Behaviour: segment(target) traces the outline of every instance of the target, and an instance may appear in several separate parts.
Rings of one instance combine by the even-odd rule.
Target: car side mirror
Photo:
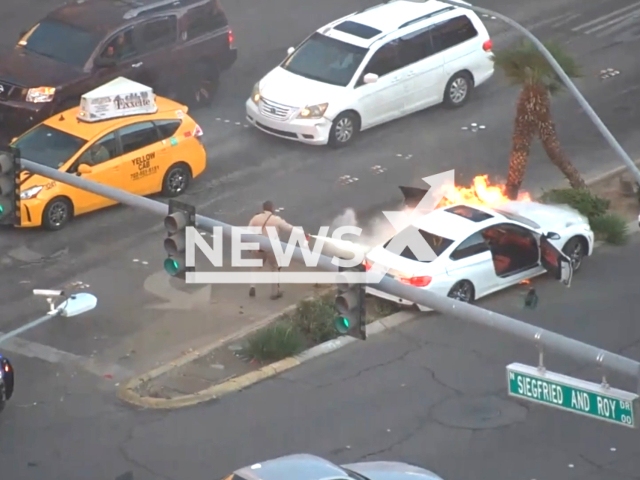
[[[289,47],[287,50],[287,54],[290,55],[293,53],[294,53],[295,49],[294,47]]]
[[[116,60],[112,58],[101,57],[97,57],[94,61],[94,66],[100,68],[110,67],[115,65],[116,64]]]
[[[81,164],[78,166],[77,173],[80,174],[88,174],[92,173],[92,167],[86,164]]]
[[[547,232],[545,235],[546,238],[550,240],[560,240],[561,238],[561,237],[558,233],[554,232]]]
[[[363,82],[366,84],[372,84],[377,82],[379,78],[380,77],[376,74],[372,73],[368,73],[364,75]]]

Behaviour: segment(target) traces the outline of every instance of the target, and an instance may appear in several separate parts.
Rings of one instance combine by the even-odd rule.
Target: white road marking
[[[577,13],[569,16],[558,22],[550,26],[553,28],[557,28],[571,21],[576,19],[582,15],[581,13]]]
[[[612,12],[606,15],[598,17],[595,19],[583,24],[576,27],[571,30],[575,32],[580,31],[591,26],[599,23],[604,20],[606,20],[619,14],[640,6],[640,2],[636,2],[636,3]],[[584,33],[589,33],[588,31]]]
[[[102,377],[109,375],[115,378],[127,378],[132,376],[132,372],[116,365],[105,366],[101,365],[93,359],[77,355],[67,352],[45,345],[15,337],[3,342],[0,346],[0,350],[31,358],[36,358],[54,364],[76,365],[86,371],[95,375]]]
[[[560,15],[542,20],[526,27],[529,30],[533,30],[550,24],[554,22],[557,22],[563,20],[562,24],[563,22],[564,24],[564,19],[565,19],[573,14],[570,13],[567,13]]]
[[[618,31],[632,26],[638,22],[638,15],[640,15],[640,9],[637,10],[625,15],[623,19],[612,26],[610,26],[604,30],[601,29],[608,26],[607,24],[591,30],[600,32],[596,36],[600,38],[610,35]]]

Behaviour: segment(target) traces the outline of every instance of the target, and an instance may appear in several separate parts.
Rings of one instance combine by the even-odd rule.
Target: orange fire
[[[443,198],[437,208],[441,208],[449,205],[462,203],[490,207],[496,207],[510,201],[505,194],[505,187],[502,185],[490,185],[488,175],[475,176],[471,187],[467,188],[463,187],[451,186],[444,187]],[[518,201],[531,201],[531,196],[527,193],[521,193],[518,197]]]

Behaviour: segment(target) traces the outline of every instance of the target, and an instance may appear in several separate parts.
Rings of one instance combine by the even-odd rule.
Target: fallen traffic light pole
[[[385,275],[375,288],[393,296],[405,299],[462,320],[494,329],[526,342],[532,342],[541,352],[549,350],[568,356],[578,361],[596,365],[605,371],[613,371],[636,378],[638,382],[638,388],[640,392],[640,363],[625,357],[506,316],[421,289],[401,283]],[[43,176],[133,207],[142,209],[164,216],[168,215],[168,205],[162,202],[132,194],[116,188],[107,186],[24,159],[20,162],[24,169]],[[215,227],[221,227],[225,235],[231,236],[232,226],[211,218],[196,215],[196,227],[211,230]],[[247,239],[260,244],[262,250],[272,252],[271,240],[260,235],[246,234]],[[336,273],[338,279],[338,268],[328,256],[320,255],[318,267],[323,270]],[[304,257],[301,249],[296,246],[292,258],[304,264]],[[287,244],[281,242],[283,250],[287,248]]]

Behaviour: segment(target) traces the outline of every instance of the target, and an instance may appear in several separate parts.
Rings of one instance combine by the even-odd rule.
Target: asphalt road
[[[333,218],[348,206],[360,212],[379,211],[398,202],[397,185],[454,167],[459,181],[464,184],[476,175],[486,173],[496,176],[505,174],[516,91],[499,76],[478,91],[475,99],[465,108],[454,112],[435,108],[368,132],[352,148],[338,152],[322,148],[312,148],[268,137],[243,125],[244,101],[253,84],[282,58],[287,47],[303,39],[309,32],[333,18],[370,3],[362,2],[326,2],[303,5],[287,0],[274,0],[256,5],[237,1],[226,6],[237,40],[241,59],[226,76],[217,105],[209,110],[194,113],[205,131],[209,157],[209,170],[183,199],[198,204],[200,212],[237,224],[244,224],[262,201],[268,197],[284,208],[287,219],[313,229]],[[517,18],[544,39],[555,38],[565,43],[585,68],[579,86],[611,129],[635,157],[639,141],[633,132],[638,119],[635,94],[637,73],[635,22],[629,2],[542,2],[519,4],[494,0],[482,3]],[[0,235],[0,300],[5,304],[23,299],[35,285],[49,287],[60,284],[106,262],[111,256],[141,245],[160,219],[126,207],[118,207],[80,219],[60,233],[1,230]],[[564,95],[554,106],[563,144],[580,170],[588,177],[619,164],[572,99]],[[0,42],[9,46],[22,26],[29,24],[53,4],[33,1],[27,8],[4,2],[0,9],[3,25]],[[537,190],[563,181],[541,152],[536,151],[529,170],[527,188]],[[517,38],[494,20],[486,19],[498,49]],[[621,75],[605,80],[599,79],[600,70],[611,67],[620,71]],[[461,129],[474,121],[487,127],[476,134]],[[336,183],[343,174],[359,179],[346,187]],[[626,14],[629,18],[619,25],[610,22]],[[382,175],[372,172],[376,165],[387,169]],[[157,239],[148,248],[158,249]],[[10,313],[0,324],[12,320]],[[591,25],[574,31],[586,22]]]
[[[171,412],[141,411],[115,402],[113,380],[99,378],[65,363],[55,366],[19,356],[13,360],[18,374],[17,393],[0,417],[0,462],[3,478],[26,480],[110,480],[130,470],[136,480],[207,480],[222,478],[236,468],[291,452],[311,452],[343,463],[361,460],[402,460],[432,469],[446,480],[483,480],[501,478],[561,480],[624,480],[637,478],[640,460],[636,431],[548,408],[507,400],[504,367],[512,361],[535,365],[538,354],[533,343],[523,344],[491,331],[436,314],[424,314],[395,330],[352,345],[236,394],[196,407]],[[482,306],[640,360],[640,329],[636,313],[640,307],[636,281],[640,263],[640,235],[636,235],[626,247],[604,247],[586,263],[569,290],[544,277],[534,282],[541,299],[537,310],[523,310],[524,287],[518,287],[483,301]],[[599,382],[600,372],[548,352],[544,361],[549,370]],[[629,379],[606,375],[612,386],[633,391],[637,384]]]

